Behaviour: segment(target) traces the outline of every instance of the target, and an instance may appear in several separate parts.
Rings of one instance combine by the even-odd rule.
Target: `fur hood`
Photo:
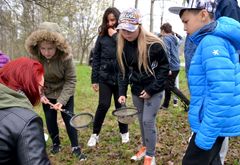
[[[56,43],[57,48],[60,53],[58,54],[62,56],[62,59],[67,59],[72,56],[71,48],[69,44],[61,33],[58,24],[50,22],[44,22],[42,23],[41,23],[37,29],[38,30],[33,31],[30,35],[26,40],[25,43],[25,47],[28,52],[29,53],[34,57],[40,58],[40,54],[39,53],[37,44],[42,41],[52,41]]]

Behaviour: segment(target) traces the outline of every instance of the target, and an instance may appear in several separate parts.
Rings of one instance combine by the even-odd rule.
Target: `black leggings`
[[[53,144],[60,145],[59,132],[58,126],[57,123],[57,111],[53,109],[50,109],[50,106],[47,104],[43,104],[43,108],[45,115],[47,127],[49,133]],[[78,137],[76,129],[74,128],[70,125],[70,121],[71,117],[66,114],[61,112],[61,115],[65,124],[68,136],[71,142],[71,146],[74,147],[78,146]],[[62,107],[62,109],[66,109],[66,111],[69,111],[73,113],[74,99],[72,95],[66,105]],[[56,103],[56,99],[49,99],[50,102],[54,104]]]
[[[112,95],[114,96],[115,109],[116,108],[120,108],[121,106],[119,102],[118,101],[119,95],[118,90],[118,86],[114,85],[105,84],[103,83],[99,83],[99,97],[98,106],[96,111],[95,116],[93,127],[93,133],[98,135],[100,133],[101,129],[103,123],[108,110],[110,108]],[[118,122],[119,127],[120,131],[121,134],[128,132],[128,126],[129,125]]]

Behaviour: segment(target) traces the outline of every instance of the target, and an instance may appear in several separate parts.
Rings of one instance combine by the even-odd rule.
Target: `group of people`
[[[127,94],[128,86],[130,84],[133,104],[139,110],[138,119],[140,127],[142,143],[137,153],[130,158],[135,161],[144,159],[144,165],[156,165],[155,153],[157,137],[156,118],[163,97],[163,93],[165,89],[165,100],[162,107],[169,107],[170,93],[169,86],[174,84],[177,75],[179,71],[179,59],[176,55],[178,44],[170,25],[165,23],[161,28],[162,39],[155,35],[145,30],[142,24],[142,18],[139,10],[132,8],[125,10],[121,13],[115,7],[110,7],[104,13],[97,40],[93,51],[92,72],[91,78],[93,91],[99,92],[99,101],[95,115],[92,134],[89,139],[87,145],[93,148],[99,141],[100,132],[113,95],[116,109],[127,103]],[[42,119],[33,111],[33,106],[41,102],[45,115],[48,132],[52,141],[51,153],[56,154],[61,151],[61,145],[57,120],[57,113],[63,109],[74,113],[74,94],[76,82],[76,74],[70,45],[61,33],[60,27],[56,23],[44,22],[26,38],[25,47],[32,58],[22,57],[7,63],[0,70],[0,146],[0,164],[50,164],[46,151],[46,145],[44,139]],[[187,76],[191,100],[188,114],[192,135],[182,162],[183,165],[193,165],[202,164],[207,165],[214,164],[221,165],[220,150],[225,137],[240,136],[240,75],[239,56],[237,52],[240,48],[240,23],[232,18],[226,17],[215,18],[217,2],[213,0],[190,0],[188,7],[170,7],[170,11],[179,15],[184,25],[184,29],[188,34],[184,49],[192,49],[187,52],[189,61],[187,61]],[[69,123],[71,117],[61,112],[71,144],[71,152],[81,160],[87,159],[79,146],[77,132]],[[130,139],[128,125],[118,122],[121,140],[122,143],[128,143]],[[175,43],[174,48],[171,43]]]

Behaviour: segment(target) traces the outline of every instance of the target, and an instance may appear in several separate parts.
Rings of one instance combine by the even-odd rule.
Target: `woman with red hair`
[[[29,58],[25,57],[21,57],[6,64],[0,71],[0,146],[0,164],[13,164],[36,165],[46,165],[50,164],[46,151],[46,147],[44,139],[43,127],[43,123],[41,118],[33,111],[33,106],[40,102],[40,96],[43,85],[44,80],[43,76],[44,72],[43,66],[38,62]]]

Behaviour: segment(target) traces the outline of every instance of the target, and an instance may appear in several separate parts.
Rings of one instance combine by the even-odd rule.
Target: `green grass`
[[[83,151],[88,156],[88,160],[84,162],[79,162],[77,158],[72,157],[70,144],[60,113],[58,116],[58,121],[60,129],[60,134],[62,150],[59,154],[53,155],[49,153],[51,142],[50,138],[47,142],[47,151],[53,165],[76,165],[80,164],[89,165],[130,165],[128,164],[139,165],[144,163],[142,162],[131,162],[130,158],[138,149],[141,145],[141,139],[139,126],[137,121],[129,126],[130,138],[130,143],[122,145],[119,133],[118,124],[115,117],[110,114],[114,108],[112,105],[105,119],[100,135],[100,143],[94,148],[87,147],[87,142],[92,132],[92,128],[88,128],[78,131],[79,141]],[[176,108],[170,106],[169,111],[159,111],[157,118],[157,125],[158,135],[156,149],[156,159],[158,165],[164,165],[169,164],[172,162],[176,165],[180,165],[182,157],[187,146],[187,141],[190,135],[190,131],[187,119],[187,114],[180,106]],[[77,83],[75,95],[75,113],[82,112],[89,112],[94,114],[98,103],[98,93],[94,92],[91,86],[90,76],[91,74],[91,68],[87,66],[81,66],[77,65]],[[239,154],[240,156],[240,138],[231,138],[230,142],[228,155],[225,164],[230,165],[236,165],[240,164]],[[180,88],[185,92],[183,93],[188,94],[184,70],[181,70],[180,75]],[[44,121],[45,120],[41,106],[35,108]],[[129,93],[128,104],[132,104],[130,91]],[[46,125],[44,131],[47,133]]]

